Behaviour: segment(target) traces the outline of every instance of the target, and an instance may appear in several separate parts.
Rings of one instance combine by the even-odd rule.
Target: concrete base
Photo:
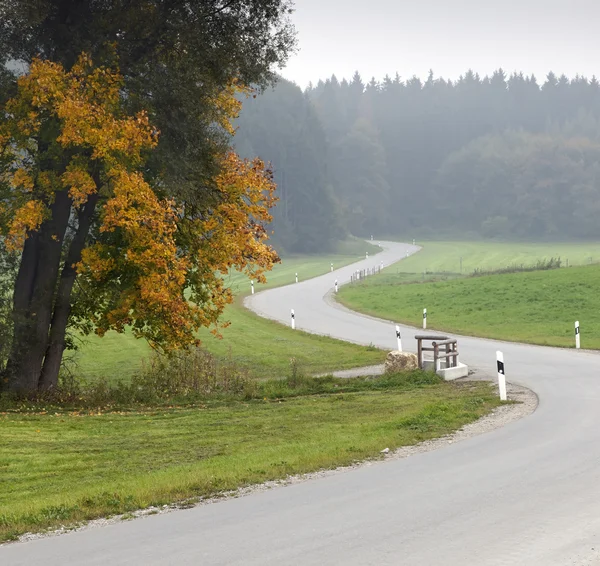
[[[444,362],[442,362],[442,367],[438,370],[436,372],[439,376],[444,378],[444,380],[449,381],[469,376],[468,375],[468,366],[459,362],[457,366],[455,367],[446,368]],[[424,371],[435,371],[434,364],[432,360],[424,360]]]

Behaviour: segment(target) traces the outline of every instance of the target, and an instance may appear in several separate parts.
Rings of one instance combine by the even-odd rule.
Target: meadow
[[[425,244],[421,252],[393,266],[382,275],[342,289],[337,298],[346,306],[369,314],[415,326],[421,326],[423,308],[427,308],[428,328],[461,334],[537,344],[567,347],[574,346],[574,321],[580,320],[583,348],[600,348],[600,265],[588,263],[595,256],[600,260],[600,244],[514,244],[437,242]],[[563,267],[549,270],[495,274],[473,277],[465,274],[477,270],[487,271],[512,266],[529,265],[552,258],[561,257]],[[453,270],[459,258],[463,257],[463,274]]]
[[[222,319],[232,323],[221,331],[222,338],[217,338],[207,329],[202,329],[198,334],[204,349],[221,358],[238,363],[260,378],[275,378],[287,375],[290,358],[295,358],[304,372],[311,373],[324,373],[340,369],[345,369],[382,363],[386,353],[373,348],[363,347],[332,339],[292,330],[281,324],[260,318],[242,306],[242,297],[250,293],[250,282],[244,274],[233,273],[225,277],[228,285],[237,295],[235,303],[226,309]],[[78,377],[88,380],[101,378],[110,381],[130,379],[133,373],[142,370],[154,354],[145,341],[136,339],[130,331],[121,334],[109,331],[102,339],[94,335],[78,339],[79,347],[77,351],[69,354],[68,371]],[[254,283],[256,292],[266,289],[294,282],[296,272],[300,279],[307,279],[329,272],[332,264],[336,268],[355,262],[363,258],[366,252],[373,256],[381,249],[360,240],[353,239],[339,243],[335,253],[315,256],[287,256],[267,275],[267,284]]]
[[[416,243],[423,246],[419,252],[392,266],[386,272],[386,276],[395,273],[412,273],[422,275],[423,272],[428,273],[469,274],[476,270],[492,270],[514,265],[532,265],[541,259],[560,258],[564,266],[586,265],[600,261],[600,242],[570,243],[544,243],[477,241],[426,241]]]

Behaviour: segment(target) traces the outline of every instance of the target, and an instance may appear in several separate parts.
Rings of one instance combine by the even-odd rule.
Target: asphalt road
[[[495,376],[495,350],[504,351],[507,379],[531,387],[539,396],[540,404],[535,414],[490,433],[410,458],[379,463],[320,479],[208,505],[60,536],[0,547],[0,565],[176,565],[332,565],[473,566],[496,565],[552,566],[595,564],[600,556],[600,358],[596,353],[529,346],[462,337],[458,340],[462,362]],[[360,316],[325,303],[323,297],[331,290],[335,278],[344,284],[356,268],[372,267],[382,260],[388,265],[417,249],[403,244],[383,243],[385,251],[368,260],[306,282],[257,294],[249,299],[249,305],[260,313],[289,324],[290,308],[295,308],[298,328],[357,342],[393,349],[396,343],[394,324]],[[403,346],[414,349],[414,329],[402,328]]]

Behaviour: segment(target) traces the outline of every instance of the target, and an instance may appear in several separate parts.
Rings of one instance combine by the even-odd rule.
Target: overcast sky
[[[572,76],[578,73],[589,77],[600,74],[600,0],[296,0],[296,11],[292,17],[298,33],[299,51],[290,60],[282,75],[303,87],[335,73],[338,78],[350,77],[357,69],[366,82],[373,76],[379,79],[397,72],[405,79],[415,75],[425,78],[430,68],[439,76],[455,79],[470,68],[484,76],[501,66],[508,74],[514,70],[535,74],[540,82],[550,70]]]

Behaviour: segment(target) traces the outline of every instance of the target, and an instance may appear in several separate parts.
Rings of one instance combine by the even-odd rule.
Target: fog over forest
[[[347,233],[426,237],[450,235],[464,237],[542,240],[599,239],[600,225],[597,220],[600,203],[600,84],[595,77],[549,75],[544,79],[496,70],[490,77],[467,71],[455,82],[431,74],[425,81],[396,76],[367,82],[357,73],[349,80],[331,77],[304,90],[282,78],[275,88],[245,102],[234,144],[244,156],[258,155],[273,164],[280,200],[274,214],[275,241],[285,251],[315,251]]]

